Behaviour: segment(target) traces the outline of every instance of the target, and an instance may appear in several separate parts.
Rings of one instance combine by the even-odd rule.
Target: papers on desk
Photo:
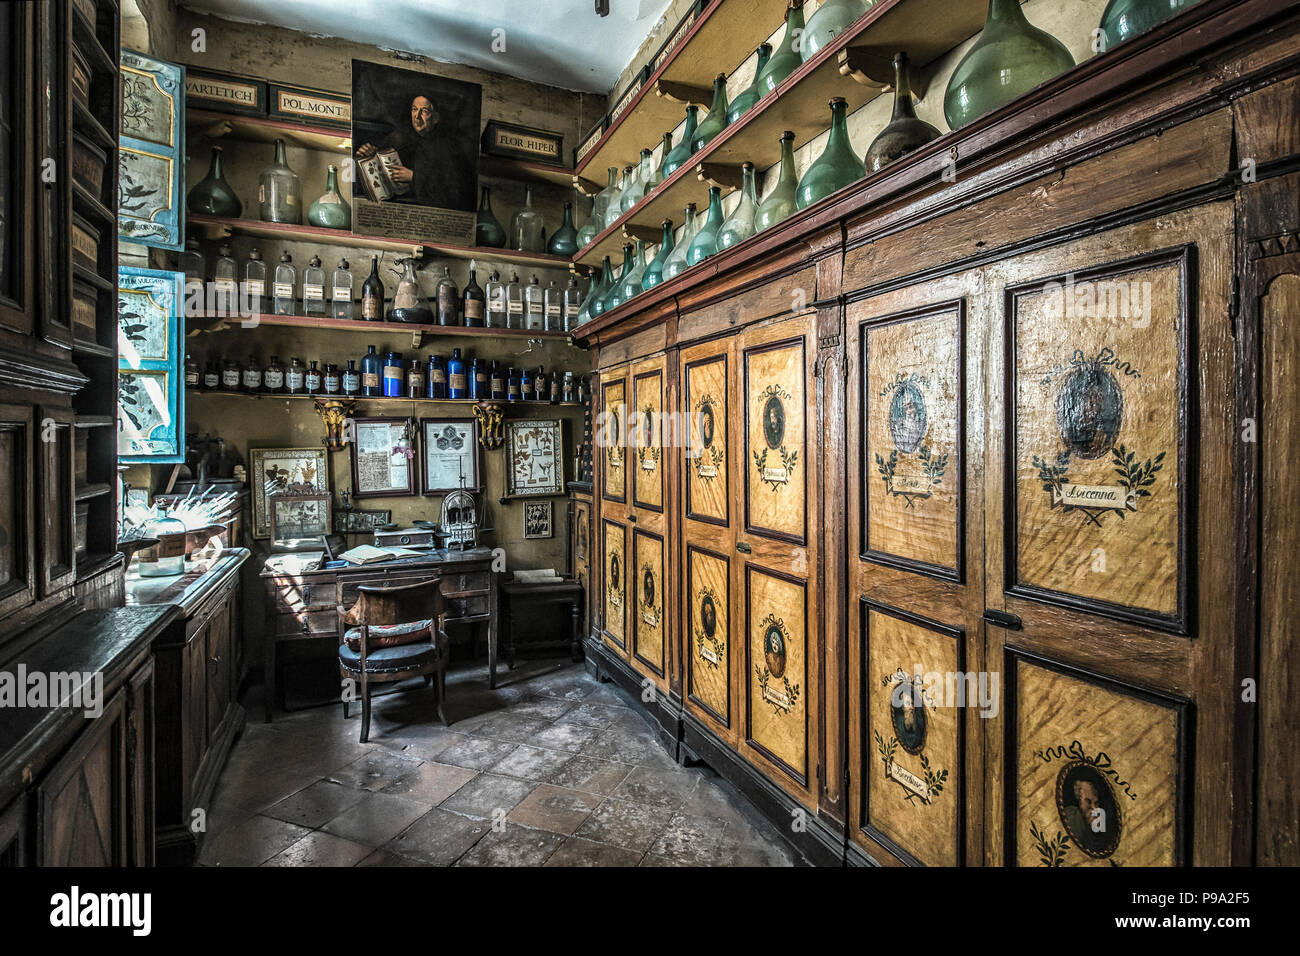
[[[289,553],[277,556],[273,559],[275,568],[282,573],[295,574],[315,570],[319,567],[324,557],[324,551],[309,551]]]
[[[339,555],[339,558],[355,565],[366,565],[398,558],[419,556],[426,553],[406,548],[393,546],[389,547],[377,547],[369,545],[360,545]]]

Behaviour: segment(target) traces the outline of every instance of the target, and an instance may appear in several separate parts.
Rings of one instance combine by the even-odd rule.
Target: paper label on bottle
[[[220,383],[220,376],[216,373],[205,373],[203,380],[204,386],[208,388],[216,388]]]
[[[474,299],[467,299],[464,303],[464,315],[466,319],[481,319],[484,314],[484,304],[482,300]]]
[[[512,397],[517,398],[520,393],[520,389],[518,385],[510,385],[508,388],[508,395]]]
[[[352,300],[351,287],[343,287],[336,285],[332,291],[332,300],[336,302],[346,302],[350,303]]]
[[[316,392],[320,390],[321,386],[321,375],[317,372],[313,372],[309,370],[306,374],[304,380],[308,392]]]
[[[303,294],[304,298],[319,299],[323,300],[324,296],[324,286],[320,284],[304,284],[303,289]]]
[[[359,389],[360,383],[358,374],[353,372],[345,372],[342,377],[343,390],[348,393],[354,392]]]
[[[557,304],[553,304],[546,307],[545,311],[548,316],[552,315],[559,316],[561,312],[561,307]]]
[[[268,369],[264,375],[264,380],[265,384],[268,389],[278,389],[282,387],[284,383],[284,376],[282,371]]]
[[[565,314],[570,317],[576,317],[579,313],[581,307],[575,304],[570,304],[565,307]]]
[[[260,297],[264,294],[265,288],[264,280],[258,279],[249,279],[245,281],[245,295],[250,298],[254,296]]]
[[[284,196],[284,200],[285,204],[290,206],[298,204],[298,198],[291,193],[289,193]]]
[[[294,294],[294,287],[292,283],[275,282],[273,285],[273,293],[276,298],[292,298]]]
[[[221,381],[223,386],[228,389],[237,389],[241,381],[241,376],[239,370],[224,370]]]
[[[187,387],[193,386],[197,386],[199,382],[199,375],[197,371],[187,370],[185,376],[185,383]]]
[[[340,379],[338,375],[331,375],[327,374],[324,378],[324,385],[326,393],[338,393],[340,386]]]
[[[408,388],[412,389],[418,392],[423,388],[424,380],[423,374],[413,369],[407,375]]]
[[[266,193],[264,184],[259,184],[258,191],[258,198],[259,204],[266,204]]]
[[[363,300],[363,318],[370,320],[378,320],[380,317],[380,305],[377,299],[372,298]]]
[[[404,372],[401,366],[391,365],[387,365],[383,367],[383,375],[385,379],[396,379],[401,380],[404,376]]]
[[[449,376],[449,388],[453,390],[463,390],[467,388],[467,375],[463,373],[454,373]]]
[[[289,391],[294,392],[300,391],[303,387],[304,383],[304,372],[291,370],[286,373],[285,379]]]
[[[232,294],[236,291],[236,284],[234,280],[229,278],[214,279],[214,286],[219,293]]]
[[[378,387],[379,383],[379,376],[372,372],[364,372],[361,377],[363,387]]]
[[[246,369],[243,374],[243,382],[245,387],[251,389],[255,389],[260,387],[262,382],[262,375],[260,370],[254,369]]]
[[[498,377],[490,378],[490,388],[493,393],[499,393],[503,391],[505,387],[504,379]]]
[[[442,368],[435,368],[432,373],[432,382],[438,384],[445,384],[447,380],[445,370]]]
[[[336,193],[328,192],[320,196],[316,201],[316,203],[323,204],[342,204],[342,199]]]
[[[508,312],[511,314],[523,314],[523,301],[510,301],[508,304]]]
[[[533,301],[528,303],[528,312],[531,314],[542,314],[543,310],[543,303],[539,301]]]

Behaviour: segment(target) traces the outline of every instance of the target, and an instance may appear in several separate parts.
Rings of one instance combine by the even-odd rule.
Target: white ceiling
[[[607,93],[666,10],[671,0],[610,0],[610,15],[597,17],[593,0],[297,0],[179,0],[188,9],[254,23],[264,23],[312,34],[341,38],[393,50],[419,54],[439,61],[463,64],[532,81],[585,92]],[[493,52],[494,29],[504,28],[505,52]]]

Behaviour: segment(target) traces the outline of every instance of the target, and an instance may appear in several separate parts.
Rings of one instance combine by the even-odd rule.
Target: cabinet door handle
[[[635,523],[637,519],[634,514],[629,514],[626,519],[631,523]]]
[[[981,618],[986,622],[991,625],[1011,630],[1022,630],[1022,621],[1018,616],[993,609],[985,609]]]
[[[741,553],[749,554],[752,553],[752,546],[746,542],[738,542],[736,545],[736,550]]]

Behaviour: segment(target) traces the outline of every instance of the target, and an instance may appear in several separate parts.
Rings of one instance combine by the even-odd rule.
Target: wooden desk
[[[333,636],[342,643],[342,616],[338,610],[356,603],[359,585],[392,585],[439,577],[446,602],[446,624],[486,623],[488,643],[488,687],[495,688],[498,639],[498,574],[492,570],[492,551],[484,547],[466,551],[435,550],[423,555],[368,565],[304,571],[299,566],[309,556],[301,554],[274,555],[266,561],[260,574],[266,591],[266,627],[264,638],[265,694],[265,721],[271,722],[276,690],[276,659],[279,642],[314,639]]]

